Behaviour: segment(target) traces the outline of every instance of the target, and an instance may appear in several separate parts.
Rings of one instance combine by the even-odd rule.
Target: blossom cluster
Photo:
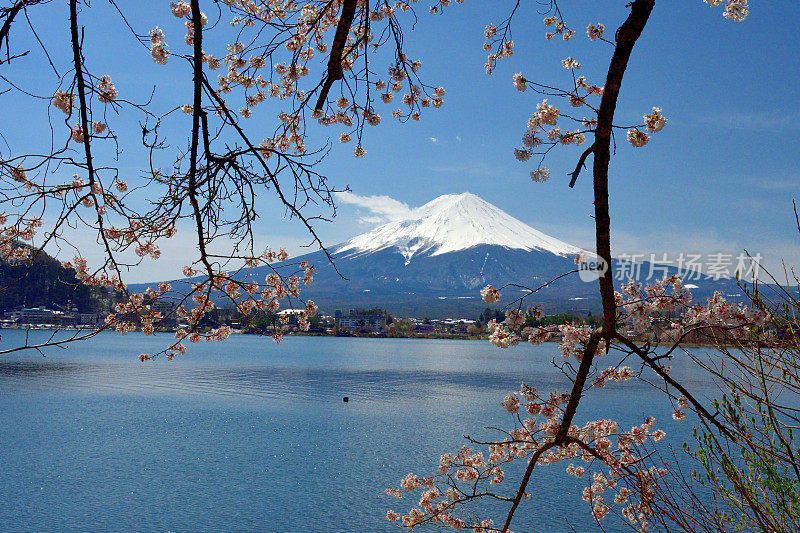
[[[542,317],[541,307],[531,307],[523,312],[519,309],[511,309],[507,311],[506,317],[501,324],[492,319],[487,325],[487,330],[490,334],[489,341],[498,347],[505,348],[519,344],[520,341],[525,340],[533,345],[540,345],[549,339],[553,331],[543,327],[537,327],[525,326],[528,320],[536,320]],[[488,302],[497,301],[490,291],[496,290],[488,285],[481,293],[485,293],[484,300]],[[499,292],[496,297],[499,299]]]
[[[594,41],[602,38],[605,30],[605,26],[600,23],[595,24],[589,24],[587,27],[587,35],[590,40]]]
[[[584,129],[562,131],[557,125],[562,113],[559,109],[545,99],[537,105],[537,109],[527,121],[527,129],[522,138],[523,147],[514,149],[514,155],[520,161],[528,161],[534,153],[547,153],[535,151],[543,144],[550,147],[560,144],[581,146],[586,140],[585,134],[596,127],[597,120],[584,118],[581,122]],[[656,133],[662,130],[667,123],[660,107],[654,107],[652,114],[644,114],[644,126],[647,132],[641,131],[638,127],[627,129],[627,139],[633,147],[642,147],[650,141],[649,133]],[[589,95],[602,95],[603,88],[588,84],[584,76],[576,78],[576,89],[584,89],[587,93],[581,97],[577,92],[564,94],[572,107],[581,107]],[[545,181],[549,176],[549,169],[541,166],[531,173],[532,181]],[[526,80],[520,72],[513,76],[514,86],[521,90],[526,90]],[[572,57],[562,60],[565,68],[575,69],[581,67]]]
[[[637,127],[627,129],[627,139],[632,146],[637,147],[641,147],[647,144],[650,139],[649,133],[656,133],[662,130],[666,123],[666,119],[663,115],[660,107],[653,107],[653,113],[644,115],[644,122],[645,128],[648,133],[642,131]]]
[[[731,304],[718,290],[705,303],[692,305],[692,297],[690,291],[684,287],[682,280],[679,276],[669,276],[655,283],[649,283],[644,286],[632,280],[620,286],[621,292],[614,293],[618,308],[618,319],[631,325],[634,331],[641,332],[653,326],[657,316],[661,324],[657,326],[657,330],[663,330],[668,338],[679,339],[692,330],[703,331],[718,328],[722,330],[726,339],[740,341],[747,339],[754,331],[764,327],[770,319],[770,314],[764,309]]]
[[[169,52],[164,41],[165,37],[163,31],[157,27],[150,31],[150,43],[151,55],[155,63],[163,65],[167,63]]]
[[[669,324],[666,329],[672,338],[679,338],[688,330],[715,327],[722,327],[733,340],[745,340],[755,328],[761,328],[769,321],[770,314],[762,309],[730,304],[720,292],[715,292],[705,305],[692,305],[692,296],[679,276],[672,275],[655,282],[644,285],[633,280],[623,283],[615,294],[618,322],[629,324],[635,333],[640,333],[652,327],[657,318],[662,322],[666,319]],[[522,313],[517,309],[511,309],[502,323],[490,322],[488,326],[490,343],[505,348],[518,344],[522,340],[527,340],[533,344],[539,344],[557,332],[561,339],[559,347],[564,358],[582,359],[585,346],[593,332],[591,327],[581,324],[563,324],[557,327],[557,331],[526,326],[526,316],[539,316]],[[490,285],[481,290],[482,298],[488,303],[496,303],[500,298],[499,290]],[[598,343],[596,355],[602,355],[608,348],[602,338]]]
[[[57,90],[53,96],[51,101],[52,105],[69,116],[75,106],[76,95],[73,93],[67,93],[60,90]]]
[[[744,21],[749,14],[748,0],[702,0],[706,3],[712,6],[717,7],[725,3],[725,9],[723,13],[724,17],[737,22]]]
[[[546,99],[537,105],[537,110],[528,121],[527,128],[522,137],[522,147],[514,149],[514,155],[519,161],[526,162],[535,154],[541,156],[538,167],[530,173],[530,178],[536,182],[546,181],[550,175],[550,170],[542,165],[545,156],[554,146],[572,144],[579,146],[586,142],[586,134],[596,129],[597,118],[568,118],[581,124],[582,128],[572,130],[560,128],[558,121],[562,115],[559,109]],[[517,90],[525,91],[530,87],[543,94],[564,97],[571,107],[578,108],[588,106],[596,112],[596,108],[588,104],[588,98],[594,96],[602,96],[604,87],[588,83],[585,76],[576,76],[577,71],[582,68],[580,62],[570,55],[561,61],[562,68],[572,71],[575,89],[565,90],[558,90],[531,82],[520,72],[512,75],[512,83]],[[630,127],[625,135],[632,146],[640,148],[649,142],[651,134],[661,131],[667,122],[660,108],[654,106],[652,114],[644,114],[644,126]],[[568,42],[576,33],[568,28],[559,16],[546,16],[543,23],[550,29],[545,36],[548,41],[558,35]],[[492,25],[487,26],[484,34],[487,39],[497,38],[502,44],[509,29],[508,20],[500,30]],[[591,41],[603,40],[605,26],[601,23],[588,24],[586,31],[587,36]],[[490,54],[487,64],[487,72],[491,73],[497,54]],[[485,49],[490,50],[491,46],[486,42]],[[502,37],[496,37],[502,29]]]
[[[630,323],[636,332],[642,332],[650,325],[653,315],[660,313],[669,312],[688,306],[692,300],[691,292],[683,285],[683,280],[677,276],[668,276],[654,283],[648,283],[643,289],[641,284],[632,279],[620,286],[620,291],[615,292],[615,301],[618,307],[618,320]]]
[[[33,249],[30,243],[37,233],[37,229],[42,227],[43,223],[40,217],[35,216],[31,217],[26,217],[21,215],[11,216],[5,213],[0,213],[0,258],[4,261],[14,264],[22,263],[31,259]]]
[[[618,323],[627,324],[637,335],[649,329],[658,338],[660,334],[678,341],[688,332],[695,330],[704,331],[714,327],[723,329],[723,342],[747,340],[755,330],[761,331],[771,318],[767,310],[730,304],[719,292],[715,292],[705,305],[692,305],[692,296],[680,277],[674,275],[644,286],[633,280],[623,284],[615,295]],[[559,349],[565,359],[573,358],[580,363],[583,359],[595,329],[583,324],[566,324],[548,328],[526,326],[524,315],[517,309],[511,309],[502,323],[490,322],[488,326],[490,342],[498,347],[507,348],[527,339],[531,344],[538,344],[554,336],[560,336]],[[598,372],[592,382],[592,387],[601,388],[608,382],[626,382],[639,375],[631,367],[617,365]],[[687,399],[682,396],[677,399],[677,407],[672,414],[673,419],[680,421],[686,420],[686,410],[690,407]],[[481,291],[484,300],[493,303],[500,299],[499,291],[490,285]],[[609,349],[605,339],[596,339],[595,358],[604,355]],[[670,367],[662,365],[655,369],[662,377],[670,375]],[[515,405],[513,399],[507,398],[503,406]]]
[[[120,278],[115,274],[109,275],[102,269],[93,272],[89,270],[86,258],[75,256],[72,261],[66,261],[62,262],[62,266],[67,269],[74,269],[76,277],[80,282],[86,285],[104,288],[112,288],[119,291],[124,291],[126,287]]]
[[[105,74],[101,76],[100,81],[96,88],[98,92],[98,100],[104,103],[109,103],[115,101],[118,96],[117,90],[112,81],[109,75]]]
[[[105,322],[108,327],[113,326],[117,332],[124,334],[136,330],[136,321],[140,321],[142,334],[151,335],[155,332],[155,322],[164,318],[162,314],[152,309],[151,304],[157,298],[170,291],[169,285],[162,285],[157,292],[150,289],[145,294],[134,293],[129,295],[127,301],[119,302],[115,305],[114,312],[106,317]],[[85,270],[85,262],[84,260],[76,270]],[[140,361],[148,358],[140,356]]]
[[[551,40],[556,36],[561,36],[564,41],[568,41],[575,35],[575,31],[569,29],[561,18],[556,16],[548,16],[543,19],[543,23],[550,28],[545,35],[546,40]]]

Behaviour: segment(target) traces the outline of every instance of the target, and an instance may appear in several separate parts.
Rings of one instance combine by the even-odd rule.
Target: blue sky
[[[749,18],[741,24],[723,19],[721,8],[712,8],[699,0],[659,1],[644,34],[635,48],[623,85],[617,113],[617,123],[634,124],[654,106],[661,106],[669,124],[645,148],[633,149],[620,134],[611,167],[612,240],[615,253],[740,252],[762,253],[771,269],[784,257],[789,265],[800,265],[798,238],[791,201],[800,191],[798,135],[800,128],[800,59],[795,42],[800,23],[800,1],[753,2]],[[420,123],[398,124],[389,117],[394,106],[378,107],[384,122],[367,130],[365,159],[353,158],[351,145],[335,145],[320,167],[334,185],[361,197],[386,196],[415,208],[442,194],[471,191],[533,227],[579,246],[591,248],[593,237],[590,173],[583,174],[574,189],[569,189],[566,173],[573,168],[581,148],[561,147],[547,158],[552,178],[544,184],[532,183],[528,176],[534,164],[517,162],[512,154],[541,96],[513,89],[511,74],[522,71],[531,80],[567,87],[571,79],[559,60],[571,55],[583,63],[582,74],[601,85],[612,47],[588,41],[583,30],[589,22],[604,22],[609,36],[627,14],[622,0],[560,1],[565,20],[579,32],[569,43],[544,40],[545,27],[533,1],[519,10],[514,27],[515,55],[500,62],[492,77],[484,74],[483,27],[504,17],[508,4],[468,1],[439,16],[428,15],[422,5],[415,29],[406,34],[406,53],[423,61],[422,75],[426,82],[446,87],[445,106],[425,112]],[[167,67],[156,66],[105,4],[96,1],[83,15],[90,47],[89,65],[96,73],[109,72],[120,92],[144,99],[154,87],[162,102],[188,103],[186,66],[173,58]],[[318,227],[327,244],[334,244],[376,226],[369,205],[379,208],[382,201],[361,200],[359,205],[341,202],[335,221]],[[284,219],[282,211],[265,199],[258,231],[264,245],[285,246],[296,255],[308,239],[300,225]],[[159,24],[173,51],[184,51],[181,22],[170,16],[167,2],[141,2],[129,21],[141,33]],[[157,264],[147,263],[130,278],[131,282],[175,276],[192,244],[182,239]],[[108,120],[130,143],[119,165],[133,183],[144,154],[134,148],[138,134],[135,118],[122,116]],[[53,94],[54,78],[33,55],[12,66],[12,75]],[[39,17],[31,11],[45,41],[62,42],[67,26],[66,13]],[[12,153],[38,143],[50,131],[34,124],[6,135]],[[247,124],[251,130],[272,129],[280,104],[267,103],[259,107]],[[12,94],[0,95],[7,124],[31,123],[28,108],[11,104]],[[313,128],[309,146],[337,138],[340,130]],[[51,48],[57,64],[70,50],[56,46]],[[91,258],[91,242],[82,247]]]

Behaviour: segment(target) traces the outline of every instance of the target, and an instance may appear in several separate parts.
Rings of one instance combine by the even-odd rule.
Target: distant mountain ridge
[[[595,255],[536,230],[475,195],[470,193],[443,195],[410,212],[407,218],[387,223],[338,245],[329,248],[336,265],[335,270],[322,250],[291,259],[290,263],[305,260],[317,268],[313,284],[303,288],[302,297],[312,299],[327,313],[359,307],[380,307],[396,315],[438,318],[445,317],[477,317],[487,304],[480,299],[479,290],[489,283],[497,287],[512,283],[535,288],[575,268],[575,254]],[[601,310],[596,281],[582,281],[578,275],[571,275],[558,280],[532,296],[529,303],[542,303],[547,313],[572,312],[586,315]],[[704,277],[694,283],[693,293],[701,299],[718,289],[729,294],[736,290],[734,280],[714,280]],[[262,282],[271,269],[265,266],[246,270],[238,274],[241,278]],[[502,304],[510,302],[525,293],[519,286],[502,289]],[[646,264],[641,273],[650,272]],[[620,263],[611,265],[616,272]],[[143,290],[144,285],[132,289]]]

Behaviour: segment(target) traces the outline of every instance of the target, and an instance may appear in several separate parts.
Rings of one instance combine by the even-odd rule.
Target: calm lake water
[[[462,435],[488,436],[484,426],[510,427],[513,422],[498,403],[523,380],[541,390],[566,390],[567,382],[550,362],[558,355],[557,344],[500,349],[479,341],[287,337],[279,347],[269,339],[240,335],[225,342],[193,345],[188,355],[174,361],[137,362],[138,353],[156,351],[171,337],[103,334],[89,341],[46,352],[46,357],[29,352],[0,357],[0,531],[103,530],[126,531],[399,531],[384,518],[387,508],[405,512],[417,500],[388,498],[383,492],[408,472],[434,473],[440,453],[457,451],[464,442]],[[566,477],[561,466],[536,469],[530,489],[534,497],[522,505],[513,531],[583,531],[593,526],[588,507],[579,497],[585,481]],[[681,446],[692,425],[674,423],[663,397],[644,385],[610,386],[588,397],[579,411],[580,424],[591,418],[616,418],[626,425],[640,424],[645,415],[654,414],[671,443]],[[687,361],[677,360],[673,372],[697,389],[713,395],[712,384],[697,380]],[[2,347],[22,344],[24,331],[3,330]],[[31,332],[32,339],[43,339],[47,332]]]

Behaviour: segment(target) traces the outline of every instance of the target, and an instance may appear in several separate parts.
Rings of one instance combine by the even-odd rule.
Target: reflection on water
[[[47,357],[25,354],[0,361],[0,390],[19,392],[38,390],[129,393],[140,394],[178,394],[316,400],[342,393],[366,400],[380,402],[395,399],[399,396],[428,397],[451,394],[455,390],[473,390],[516,389],[522,381],[535,384],[539,389],[568,387],[568,381],[553,364],[556,345],[524,346],[508,350],[499,350],[479,341],[438,341],[382,339],[290,338],[280,347],[274,346],[270,340],[253,336],[238,336],[226,343],[198,344],[186,356],[173,362],[162,359],[145,363],[138,362],[135,355],[144,350],[162,347],[166,337],[120,336],[109,334],[72,346],[70,351],[56,350]],[[707,386],[694,372],[688,359],[678,358],[673,364],[673,376],[696,385]],[[7,331],[5,345],[23,332]],[[645,385],[633,381],[625,390],[646,389]]]
[[[211,530],[396,531],[383,517],[388,507],[400,510],[416,502],[388,498],[382,491],[408,472],[431,473],[440,453],[457,450],[464,442],[462,434],[479,434],[484,426],[509,426],[512,422],[498,402],[523,380],[543,390],[564,390],[568,382],[552,365],[556,345],[499,350],[483,342],[373,339],[287,338],[281,347],[256,337],[237,336],[222,344],[197,344],[182,360],[139,363],[136,355],[162,347],[167,337],[116,336],[112,334],[45,355],[17,353],[0,361],[0,515],[0,531],[81,530]],[[593,525],[580,496],[583,483],[563,476],[563,470],[543,469],[535,471],[532,503],[520,511],[516,531],[582,531]],[[678,446],[691,428],[669,420],[670,407],[653,390],[634,383],[624,387],[609,386],[581,406],[581,418],[614,417],[627,426],[653,413]],[[676,360],[673,374],[691,381],[694,388],[714,394],[708,383],[700,382],[687,360]],[[2,345],[23,341],[22,332],[3,331]]]
[[[193,368],[166,366],[155,371],[144,366],[127,366],[77,362],[55,362],[14,361],[0,363],[0,390],[17,393],[36,390],[128,393],[149,395],[156,394],[178,394],[224,396],[263,399],[289,399],[311,401],[340,397],[344,395],[372,402],[396,401],[398,397],[412,397],[433,399],[449,397],[461,390],[480,389],[496,389],[500,383],[513,390],[519,386],[520,374],[511,372],[494,373],[382,370],[367,371],[312,369],[303,370],[274,367],[228,368]],[[527,375],[526,379],[561,387],[567,383],[551,375],[543,374],[537,377],[535,373]]]

